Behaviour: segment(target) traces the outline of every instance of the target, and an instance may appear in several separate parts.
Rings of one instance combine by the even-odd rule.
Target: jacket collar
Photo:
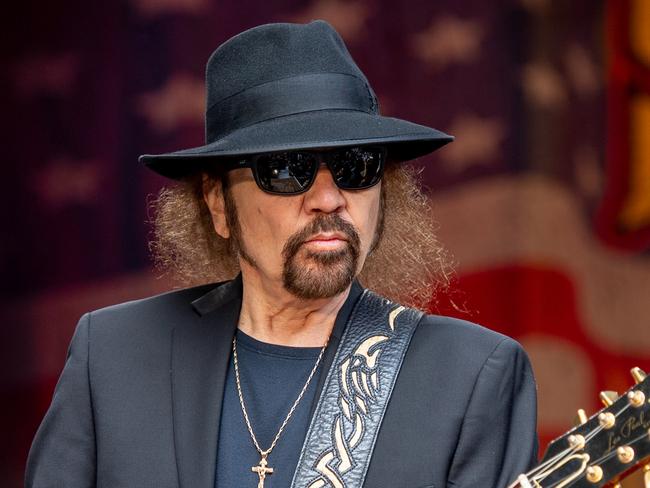
[[[214,487],[217,448],[223,393],[229,363],[231,342],[236,328],[241,305],[241,278],[219,285],[191,303],[195,313],[195,320],[180,324],[172,331],[172,360],[171,365],[172,409],[174,436],[179,483],[182,488],[210,488]]]
[[[219,308],[223,305],[238,298],[241,303],[242,293],[242,278],[240,273],[233,280],[225,282],[219,283],[212,289],[203,295],[191,302],[192,308],[201,316],[209,314]]]

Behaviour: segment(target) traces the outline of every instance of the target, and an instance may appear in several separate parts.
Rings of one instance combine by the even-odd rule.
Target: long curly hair
[[[453,268],[448,253],[436,238],[436,227],[429,199],[421,189],[418,171],[410,164],[387,164],[382,181],[383,230],[378,243],[366,259],[362,271],[358,277],[362,285],[394,301],[425,310],[435,299],[436,292],[449,286]],[[211,216],[203,198],[204,184],[202,174],[194,174],[175,184],[164,188],[150,202],[153,229],[150,248],[155,264],[164,274],[173,277],[182,287],[232,279],[239,271],[239,256],[230,239],[224,239],[215,232]],[[210,175],[207,184],[213,184],[218,175]]]

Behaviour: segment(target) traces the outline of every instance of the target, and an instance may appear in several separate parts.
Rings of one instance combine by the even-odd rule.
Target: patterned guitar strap
[[[291,488],[362,488],[381,423],[405,354],[422,312],[398,305],[366,289],[355,305],[327,376],[304,443]]]

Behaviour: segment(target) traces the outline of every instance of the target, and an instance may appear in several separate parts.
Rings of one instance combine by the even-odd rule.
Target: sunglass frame
[[[288,196],[298,195],[307,192],[313,184],[316,178],[319,166],[325,163],[332,175],[333,180],[339,189],[350,191],[355,191],[367,189],[377,185],[381,181],[385,167],[387,158],[387,149],[383,146],[367,145],[369,146],[348,146],[340,148],[324,150],[300,150],[269,152],[247,155],[240,159],[234,160],[227,166],[227,170],[231,170],[241,168],[251,168],[257,186],[263,191],[270,194]],[[290,192],[286,192],[269,189],[264,187],[259,172],[259,162],[262,158],[271,155],[286,154],[284,153],[301,154],[305,154],[314,158],[312,173],[309,177],[309,181],[306,186],[296,191]],[[362,150],[366,149],[377,151],[380,157],[379,166],[375,179],[371,184],[355,187],[346,187],[341,185],[334,173],[332,166],[332,155],[355,149]]]

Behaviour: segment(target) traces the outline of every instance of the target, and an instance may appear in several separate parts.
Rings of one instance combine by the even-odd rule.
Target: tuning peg
[[[626,464],[631,462],[634,458],[635,453],[633,448],[629,446],[622,446],[617,449],[616,453],[618,458],[620,462]]]
[[[643,468],[644,478],[644,482],[645,488],[650,488],[650,464],[646,464]]]
[[[599,395],[599,397],[602,403],[607,407],[611,406],[619,397],[618,393],[614,391],[601,391]]]
[[[599,425],[605,429],[609,429],[613,427],[615,424],[615,416],[610,412],[603,412],[598,415]]]
[[[574,424],[575,426],[579,426],[587,422],[588,418],[584,409],[578,409],[577,412],[576,416],[574,419]]]
[[[586,443],[586,441],[585,437],[579,434],[574,434],[576,435],[570,435],[567,439],[569,446],[574,449],[578,450],[583,449]]]
[[[645,394],[640,390],[633,390],[635,391],[630,391],[627,395],[628,400],[630,405],[634,407],[638,407],[642,406],[645,402]]]
[[[630,372],[636,384],[638,384],[642,382],[646,379],[647,375],[642,369],[638,367],[635,367],[630,370]]]
[[[587,467],[586,472],[586,479],[591,483],[597,483],[601,481],[603,476],[603,469],[599,466],[595,465]]]

